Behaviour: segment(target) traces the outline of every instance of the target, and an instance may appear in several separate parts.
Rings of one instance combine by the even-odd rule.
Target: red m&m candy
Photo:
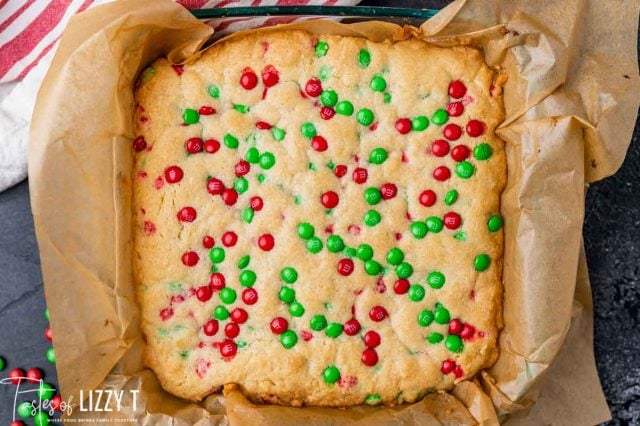
[[[223,341],[221,345],[220,346],[220,352],[223,357],[232,357],[236,355],[237,351],[237,345],[232,340],[226,339],[228,340]]]
[[[355,335],[360,331],[361,327],[360,323],[354,318],[353,318],[349,320],[344,324],[344,333],[350,336],[354,336]]]
[[[210,154],[213,154],[217,152],[220,148],[220,143],[218,140],[214,139],[209,139],[204,142],[204,151]]]
[[[177,217],[180,222],[194,222],[197,217],[197,213],[195,209],[192,207],[188,206],[183,208],[178,212]]]
[[[216,178],[212,178],[208,180],[207,185],[207,189],[210,194],[215,195],[220,195],[224,191],[225,187],[224,183],[220,180]]]
[[[461,115],[464,111],[464,107],[462,103],[463,102],[455,101],[457,102],[452,102],[447,105],[446,109],[449,116],[456,117]]]
[[[458,228],[461,224],[462,220],[459,214],[454,212],[449,212],[444,215],[443,222],[445,226],[446,227],[453,230]]]
[[[219,324],[217,320],[213,319],[212,319],[208,321],[203,325],[203,333],[207,336],[212,336],[216,334],[218,332],[219,328]]]
[[[319,96],[322,92],[322,84],[319,79],[315,78],[311,78],[313,79],[308,80],[305,86],[305,91],[308,96],[315,97]]]
[[[374,349],[370,348],[368,348],[363,351],[361,358],[361,360],[365,365],[370,366],[375,366],[378,362],[378,357],[377,353]]]
[[[255,211],[261,211],[263,207],[264,204],[262,198],[259,196],[255,196],[250,199],[250,207]]]
[[[133,140],[132,144],[134,151],[139,152],[140,152],[147,148],[147,144],[146,141],[143,136],[138,136]]]
[[[371,330],[370,330],[365,333],[364,338],[364,342],[366,346],[370,348],[374,348],[380,345],[381,341],[380,335],[375,331]]]
[[[386,183],[382,185],[380,189],[381,195],[384,200],[388,200],[394,198],[397,194],[397,187],[395,184],[391,183]]]
[[[232,231],[226,231],[222,236],[222,242],[225,247],[231,247],[235,245],[237,243],[238,237],[236,233]]]
[[[339,260],[337,267],[338,272],[343,276],[347,276],[351,274],[353,272],[354,268],[354,264],[352,260],[347,258],[346,258]]]
[[[445,360],[444,362],[443,360],[441,367],[441,371],[443,374],[447,374],[451,373],[454,369],[456,364],[455,365],[455,361],[451,360]]]
[[[213,237],[206,235],[208,236],[203,237],[203,247],[208,249],[212,248],[215,244],[215,241]]]
[[[268,251],[272,250],[275,244],[274,238],[271,234],[267,233],[259,237],[258,242],[258,246],[264,251]]]
[[[467,124],[465,129],[468,135],[474,137],[481,136],[484,131],[484,125],[481,121],[473,119],[467,123]]]
[[[241,308],[236,308],[231,311],[230,316],[231,320],[238,324],[242,324],[246,322],[248,318],[248,314],[247,311]]]
[[[236,190],[231,188],[227,188],[222,191],[221,196],[223,200],[226,205],[230,206],[234,205],[237,201],[238,197],[238,194]]]
[[[42,373],[40,369],[36,368],[29,368],[26,373],[27,381],[30,383],[38,383],[42,378]]]
[[[249,90],[255,88],[258,82],[258,78],[254,71],[249,68],[245,68],[242,73],[240,79],[240,84],[244,89]]]
[[[327,150],[328,149],[328,145],[327,140],[323,137],[319,135],[317,135],[313,137],[311,141],[311,145],[314,150],[318,152],[323,152]]]
[[[199,114],[202,115],[211,115],[215,114],[216,111],[215,108],[214,108],[210,106],[201,106],[198,111]]]
[[[420,204],[426,207],[430,207],[434,205],[436,201],[436,195],[434,191],[429,189],[424,191],[420,194],[419,199]]]
[[[329,209],[334,208],[338,205],[339,201],[339,197],[337,193],[333,191],[328,191],[321,195],[321,202],[324,207]]]
[[[165,179],[168,183],[172,184],[177,183],[181,181],[184,175],[183,171],[180,167],[176,166],[170,166],[165,169],[164,173]]]
[[[211,274],[210,280],[209,284],[213,290],[220,290],[226,286],[226,281],[224,275],[218,272],[216,272]]]
[[[197,264],[199,260],[199,256],[196,252],[192,251],[188,251],[183,254],[181,258],[182,262],[185,266],[191,267],[196,265]]]
[[[243,290],[242,297],[243,302],[248,305],[254,305],[258,300],[258,294],[256,290],[252,288],[245,288],[247,289]]]
[[[434,170],[433,175],[434,179],[438,180],[439,181],[445,181],[449,179],[451,175],[451,173],[448,167],[444,166],[440,166],[435,169]]]
[[[368,177],[368,173],[366,169],[358,167],[354,171],[352,175],[353,181],[359,184],[365,183],[366,182]]]
[[[237,337],[240,331],[239,325],[233,322],[230,322],[225,325],[224,331],[226,336],[230,338],[234,338]]]
[[[240,160],[235,166],[234,171],[235,169],[235,175],[239,177],[243,176],[249,173],[251,167],[249,163],[245,160]]]
[[[451,123],[446,125],[443,131],[443,134],[445,138],[452,141],[460,138],[462,134],[462,129],[457,124]]]
[[[207,302],[212,296],[212,288],[207,285],[199,287],[196,291],[196,296],[199,301],[203,302]]]
[[[381,306],[375,306],[369,311],[369,316],[372,321],[379,322],[385,319],[388,315],[388,314],[385,308]]]
[[[348,170],[346,165],[336,165],[334,169],[334,173],[336,177],[340,178],[346,175],[346,174]]]
[[[466,93],[467,89],[463,82],[459,80],[455,80],[450,83],[448,90],[449,95],[453,98],[458,99],[463,97]]]
[[[279,76],[278,72],[275,67],[271,65],[267,65],[262,71],[262,78],[263,84],[267,87],[271,87],[279,82]]]
[[[288,330],[288,324],[287,320],[281,317],[276,317],[278,318],[273,319],[270,324],[271,331],[275,334],[281,334]]]
[[[465,145],[458,145],[453,148],[451,152],[451,156],[456,162],[460,162],[463,161],[468,158],[470,152],[469,148]]]
[[[443,157],[447,155],[449,151],[449,143],[444,140],[440,139],[435,141],[434,141],[431,146],[431,153],[436,156],[439,157]]]
[[[406,294],[410,288],[410,284],[408,280],[406,279],[398,279],[394,284],[393,288],[395,293],[398,294]]]
[[[195,137],[188,139],[185,143],[185,148],[187,152],[191,154],[195,154],[200,153],[203,149],[204,143],[202,139],[200,138]]]
[[[397,131],[401,134],[406,134],[410,132],[411,130],[411,120],[407,118],[399,118],[395,123],[395,127]]]
[[[463,326],[461,321],[458,319],[452,319],[449,323],[448,328],[449,334],[453,334],[455,335],[459,334],[462,330]]]

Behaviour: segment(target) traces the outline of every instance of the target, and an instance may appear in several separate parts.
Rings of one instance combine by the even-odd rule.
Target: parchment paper
[[[640,97],[636,52],[638,5],[636,1],[602,2],[590,0],[457,0],[418,29],[373,22],[348,25],[319,20],[293,25],[320,34],[344,34],[380,40],[418,36],[440,45],[470,44],[483,50],[488,64],[508,76],[503,92],[507,117],[497,134],[507,142],[508,182],[501,201],[505,222],[504,297],[504,329],[500,337],[500,356],[494,367],[481,373],[476,380],[461,383],[450,393],[432,394],[419,403],[393,408],[359,407],[345,410],[251,405],[232,385],[196,405],[164,393],[152,372],[141,365],[142,344],[131,276],[130,202],[131,194],[133,84],[142,69],[161,54],[178,63],[197,52],[213,31],[170,0],[127,0],[101,6],[73,17],[39,94],[32,125],[29,158],[30,190],[55,347],[59,381],[64,399],[94,388],[140,390],[135,410],[130,395],[119,413],[72,413],[73,420],[135,418],[139,424],[323,424],[498,424],[594,424],[610,418],[598,379],[592,349],[592,302],[581,238],[586,184],[614,173],[623,160],[631,136]]]

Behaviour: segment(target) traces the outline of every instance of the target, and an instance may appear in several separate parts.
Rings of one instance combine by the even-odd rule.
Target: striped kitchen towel
[[[0,0],[0,192],[26,178],[27,172],[27,152],[28,130],[37,92],[53,57],[63,30],[72,15],[111,0]],[[360,0],[175,0],[189,9],[225,7],[282,5],[356,5]],[[293,17],[258,17],[256,18],[239,18],[215,19],[207,22],[221,32],[231,32],[246,28],[294,21]]]

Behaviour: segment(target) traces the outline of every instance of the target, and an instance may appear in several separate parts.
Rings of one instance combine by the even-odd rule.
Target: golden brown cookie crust
[[[502,99],[493,86],[495,77],[477,50],[468,47],[440,48],[414,38],[393,43],[374,43],[365,39],[335,36],[318,37],[299,30],[250,34],[214,45],[193,63],[177,69],[161,58],[143,73],[135,94],[138,107],[134,118],[139,137],[134,168],[134,272],[142,314],[142,328],[147,341],[146,360],[168,392],[197,401],[228,383],[236,383],[251,400],[296,405],[350,406],[365,402],[391,404],[415,401],[429,391],[448,389],[494,363],[502,297],[501,279],[503,244],[502,230],[490,232],[488,218],[499,213],[499,199],[507,177],[503,143],[493,132],[503,118]],[[206,189],[210,176],[231,188],[237,178],[235,166],[251,147],[274,154],[275,165],[267,169],[253,163],[245,177],[249,186],[232,207]],[[237,296],[233,303],[222,303],[218,289],[207,302],[199,301],[196,289],[209,285],[213,264],[203,243],[204,236],[211,236],[227,257],[217,267]],[[203,330],[218,305],[246,310],[248,317],[232,340],[238,349],[233,357],[222,357],[220,350],[230,319],[218,321],[218,333],[208,337]],[[337,272],[337,263],[351,253],[328,251],[327,237],[338,234],[349,248],[369,244],[383,272],[369,276],[364,261],[352,256],[354,271],[346,277]],[[314,77],[354,107],[353,114],[322,119],[319,98],[303,94],[307,81]],[[399,247],[414,270],[408,281],[425,289],[424,299],[417,301],[394,291],[396,268],[385,260],[389,249]],[[433,124],[434,112],[460,100],[465,112],[447,120],[462,127],[461,138],[448,141],[449,151],[443,158],[432,154],[432,142],[443,138],[444,125]],[[418,318],[424,310],[435,311],[441,305],[462,325],[467,325],[460,353],[447,348],[448,324],[419,325]],[[410,231],[411,224],[432,217],[441,219],[452,212],[459,214],[462,223],[454,230],[447,227],[418,239]],[[314,315],[323,315],[329,323],[344,324],[355,317],[362,329],[353,337],[344,332],[334,339],[309,327]],[[238,261],[249,254],[249,269],[257,275],[252,288],[258,295],[257,304],[244,304]],[[285,317],[298,342],[288,350],[269,326],[275,317]],[[365,201],[364,190],[393,182],[398,194],[372,206]],[[380,334],[381,344],[373,349],[379,361],[373,366],[363,364],[364,334],[371,329]],[[189,138],[216,139],[221,144],[218,152],[187,154],[185,143]],[[426,130],[401,133],[396,126],[397,119],[422,115],[431,121]],[[323,248],[312,254],[296,229],[303,222],[312,224]],[[452,157],[452,148],[465,144],[474,173],[469,179],[460,178],[455,170],[469,171]],[[292,288],[305,313],[296,318],[279,296],[282,287]],[[319,153],[300,129],[308,121],[327,142],[328,148]],[[217,111],[188,126],[183,123],[183,110],[211,106]],[[277,70],[279,81],[266,91],[260,73],[269,64]],[[461,99],[451,99],[447,90],[453,80],[463,81],[467,91]],[[254,71],[259,81],[250,91],[239,83],[246,67]],[[471,118],[485,123],[482,135],[472,138],[464,128]],[[242,215],[256,195],[264,202],[248,224]],[[320,199],[326,191],[334,191],[340,199],[335,209],[324,207]],[[169,166],[178,166],[184,175],[179,182],[169,183],[164,173]],[[444,274],[445,285],[433,289],[426,280],[433,271]],[[328,366],[336,366],[341,378],[332,385],[322,378]],[[365,108],[373,111],[374,121],[366,126],[357,121],[357,112]],[[370,152],[382,147],[389,155],[382,164],[370,163]],[[281,278],[282,268],[296,268],[297,282],[288,285]],[[473,151],[482,142],[491,148],[491,157],[479,161]],[[479,253],[490,257],[490,266],[480,273],[473,265]],[[359,185],[351,177],[356,166],[368,170],[367,182]],[[223,247],[222,234],[233,230],[239,237],[234,247]],[[275,246],[267,252],[258,246],[261,235],[272,234]],[[436,202],[428,208],[419,202],[425,189],[435,192]],[[382,216],[379,225],[366,226],[364,216],[372,209]],[[385,308],[387,317],[376,323],[368,314],[376,305]],[[177,215],[186,206],[198,213],[194,221],[180,221]],[[444,165],[452,176],[443,182],[433,178],[434,170]],[[384,91],[372,91],[371,80],[379,74],[387,82]],[[194,251],[200,260],[193,266],[185,266],[182,255]],[[224,141],[228,133],[238,138],[238,148],[229,148]],[[445,195],[453,189],[459,194],[454,204],[445,204]],[[369,52],[370,62],[366,67],[358,62],[363,49]],[[426,338],[434,333],[443,334],[444,341],[431,344]],[[281,142],[266,124],[287,132]],[[347,165],[347,175],[336,177],[336,165]],[[452,370],[443,375],[443,361],[453,361]],[[418,299],[418,286],[410,291]]]

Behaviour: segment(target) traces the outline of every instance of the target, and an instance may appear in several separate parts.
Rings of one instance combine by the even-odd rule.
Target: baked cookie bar
[[[500,88],[478,51],[468,47],[440,48],[417,39],[379,43],[360,38],[315,35],[302,31],[279,30],[252,33],[215,44],[197,59],[182,66],[160,58],[142,73],[136,91],[134,183],[134,270],[147,345],[146,361],[170,393],[197,401],[226,384],[235,383],[251,400],[294,405],[344,406],[362,404],[392,404],[415,401],[430,391],[450,389],[456,382],[470,377],[495,362],[502,299],[501,280],[503,241],[499,203],[507,172],[503,144],[493,132],[504,116]]]

